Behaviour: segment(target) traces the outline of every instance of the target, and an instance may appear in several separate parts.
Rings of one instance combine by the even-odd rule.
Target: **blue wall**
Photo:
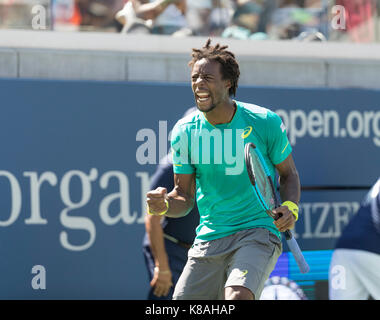
[[[11,80],[0,80],[0,148],[0,299],[144,299],[148,288],[148,280],[141,249],[143,233],[144,202],[154,164],[139,164],[136,154],[149,142],[156,146],[156,154],[150,154],[156,163],[167,150],[167,135],[177,119],[194,103],[189,85],[96,82]],[[338,90],[315,89],[259,88],[241,87],[238,91],[238,100],[259,104],[279,112],[288,128],[288,133],[294,149],[294,156],[303,185],[341,185],[370,186],[379,174],[380,154],[380,91],[352,89]],[[344,226],[357,209],[366,190],[353,191],[305,191],[302,196],[301,217],[296,230],[300,246],[305,250],[326,250],[331,249]],[[32,267],[40,264],[46,269],[46,290],[35,290],[32,286]],[[154,132],[158,141],[150,140]]]

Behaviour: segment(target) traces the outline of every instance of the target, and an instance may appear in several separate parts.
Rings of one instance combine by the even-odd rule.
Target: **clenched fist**
[[[168,209],[167,194],[167,189],[162,187],[159,187],[154,190],[149,191],[147,194],[147,209],[149,214],[154,215],[162,215],[166,213]]]

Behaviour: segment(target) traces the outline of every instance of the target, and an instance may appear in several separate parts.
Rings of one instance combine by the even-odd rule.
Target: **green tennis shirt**
[[[280,117],[270,110],[256,105],[236,101],[237,109],[231,122],[225,124],[213,125],[207,121],[203,113],[198,110],[179,120],[173,128],[171,142],[174,174],[195,174],[196,180],[196,199],[200,215],[200,222],[196,230],[195,243],[212,240],[227,236],[242,230],[260,227],[268,229],[281,239],[280,233],[273,223],[273,219],[266,214],[255,197],[246,169],[244,158],[244,147],[246,143],[253,142],[260,151],[272,173],[272,177],[275,177],[275,166],[283,161],[288,157],[292,150],[288,140],[285,127]]]

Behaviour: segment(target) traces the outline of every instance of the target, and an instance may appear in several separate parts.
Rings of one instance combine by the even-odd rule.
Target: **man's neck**
[[[230,99],[228,103],[227,103],[216,106],[212,111],[205,113],[204,114],[204,115],[210,124],[215,125],[222,124],[231,122],[235,114],[236,110],[236,105],[234,101]]]

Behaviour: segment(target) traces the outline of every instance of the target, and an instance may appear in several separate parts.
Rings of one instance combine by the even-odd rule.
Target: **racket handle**
[[[293,236],[290,230],[286,230],[284,233],[286,241],[287,240],[289,240],[293,238]]]
[[[300,249],[298,244],[290,230],[285,231],[285,237],[289,248],[292,253],[299,268],[301,273],[305,273],[309,272],[310,269]]]
[[[309,272],[310,269],[299,247],[299,246],[292,233],[291,230],[286,230],[284,233],[288,246],[292,253],[300,270],[301,273],[305,273]],[[274,219],[274,220],[278,220],[282,215],[280,212]]]

